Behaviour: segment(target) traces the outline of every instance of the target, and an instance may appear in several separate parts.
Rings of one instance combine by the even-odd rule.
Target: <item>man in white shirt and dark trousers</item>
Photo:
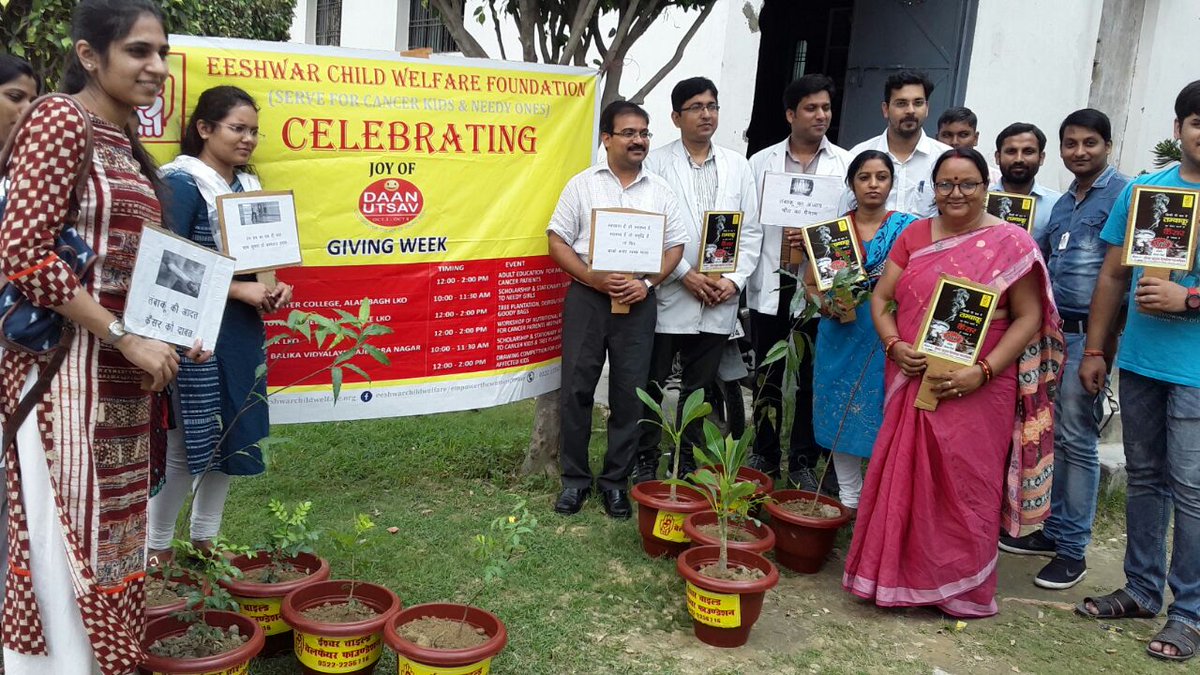
[[[851,157],[845,150],[831,143],[825,135],[832,122],[831,106],[835,90],[833,80],[822,74],[808,74],[791,83],[784,92],[784,113],[791,130],[788,138],[755,154],[750,160],[757,194],[761,193],[763,175],[767,172],[803,173],[837,177],[843,182]],[[761,361],[775,343],[786,338],[794,323],[788,312],[795,292],[795,281],[779,272],[785,246],[791,261],[798,261],[801,255],[784,242],[782,227],[764,224],[760,258],[747,286],[747,303],[750,310],[751,340],[756,360]],[[781,438],[783,361],[758,368],[754,410],[756,430],[750,465],[778,479],[782,462]],[[807,490],[816,490],[817,484],[813,471],[821,455],[812,431],[812,360],[810,355],[803,360],[798,378],[795,416],[788,445],[788,470],[791,483]],[[815,339],[817,322],[813,320],[797,327]],[[773,410],[776,422],[772,422],[768,410]]]
[[[563,312],[561,405],[562,443],[560,454],[562,488],[554,510],[567,516],[578,512],[590,494],[594,477],[587,461],[595,391],[607,355],[609,363],[609,395],[608,446],[598,484],[607,516],[624,519],[631,515],[627,483],[635,455],[643,406],[635,391],[646,386],[657,312],[652,289],[677,266],[688,238],[677,199],[666,182],[642,169],[649,147],[648,113],[634,103],[616,100],[601,111],[600,136],[606,151],[605,158],[572,178],[565,187],[547,229],[550,256],[573,280],[567,291]],[[629,278],[625,275],[588,271],[592,209],[620,207],[666,214],[662,272],[646,278]],[[627,314],[612,313],[613,301],[630,306]]]
[[[748,162],[741,155],[711,143],[719,121],[719,108],[716,85],[706,78],[696,77],[680,81],[671,92],[672,121],[680,131],[680,139],[651,153],[645,168],[666,180],[679,199],[690,240],[678,265],[656,290],[658,312],[648,391],[659,402],[677,354],[682,367],[679,409],[693,392],[716,383],[720,362],[737,320],[738,298],[758,260],[762,232],[757,220],[756,186]],[[741,211],[740,240],[735,271],[711,278],[696,269],[704,247],[703,216],[706,211]],[[658,425],[643,422],[634,482],[656,479],[663,431]],[[695,422],[685,430],[685,440],[680,461],[680,476],[685,476],[695,468],[691,447],[705,443],[701,424]],[[642,416],[654,418],[648,408]]]
[[[935,87],[925,74],[916,71],[904,70],[887,77],[881,111],[888,125],[884,133],[861,143],[849,150],[852,158],[865,150],[876,150],[885,152],[892,158],[895,168],[893,187],[886,204],[888,209],[925,217],[937,215],[932,184],[932,169],[934,162],[951,147],[926,135],[922,127],[929,114],[928,99]]]

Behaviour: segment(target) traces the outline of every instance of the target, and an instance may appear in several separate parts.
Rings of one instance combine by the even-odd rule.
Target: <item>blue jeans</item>
[[[1051,514],[1044,527],[1045,536],[1056,543],[1056,554],[1075,559],[1083,559],[1092,534],[1092,528],[1097,504],[1100,470],[1097,448],[1102,397],[1088,393],[1079,380],[1078,371],[1086,338],[1085,334],[1069,334],[1065,334],[1067,358],[1055,407],[1054,469],[1051,496]]]
[[[1127,544],[1124,568],[1127,579],[1126,591],[1142,608],[1154,612],[1161,611],[1165,583],[1169,585],[1174,599],[1167,612],[1168,617],[1200,630],[1200,388],[1172,384],[1122,370],[1120,376],[1120,394],[1123,428],[1123,440],[1128,472],[1127,519]],[[1172,506],[1174,511],[1173,551],[1167,573],[1166,543]]]

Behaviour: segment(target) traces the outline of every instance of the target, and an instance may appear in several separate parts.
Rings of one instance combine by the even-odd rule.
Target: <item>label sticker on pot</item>
[[[248,617],[255,619],[262,629],[265,636],[271,636],[288,632],[292,628],[281,618],[281,598],[246,598],[234,596],[234,600],[239,604],[240,613]]]
[[[683,525],[687,514],[659,510],[656,516],[653,531],[654,536],[663,540],[682,543],[690,543],[690,539],[684,532]]]
[[[219,671],[214,671],[202,674],[203,675],[247,675],[249,671],[248,669],[249,663],[247,663],[237,666],[233,666],[228,669]],[[170,675],[156,671],[152,675]]]
[[[362,636],[345,638],[323,637],[295,631],[294,650],[300,663],[315,671],[323,673],[337,673],[354,672],[377,662],[382,654],[383,644],[379,633]]]
[[[435,667],[414,662],[400,655],[398,666],[398,675],[487,675],[490,671],[490,658],[471,665],[459,667]]]
[[[688,612],[694,620],[707,625],[724,628],[734,628],[741,627],[740,596],[736,594],[721,594],[704,590],[688,582],[686,586]]]

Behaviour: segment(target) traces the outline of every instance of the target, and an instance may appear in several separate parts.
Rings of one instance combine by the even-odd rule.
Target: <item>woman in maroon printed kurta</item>
[[[85,155],[85,118],[76,106],[62,98],[43,100],[16,134],[9,199],[0,233],[0,269],[34,304],[60,313],[78,327],[63,365],[44,397],[16,434],[16,444],[7,448],[11,557],[4,620],[5,669],[9,673],[125,675],[134,669],[142,657],[146,516],[152,392],[160,390],[175,376],[179,358],[170,345],[124,333],[121,317],[143,226],[161,224],[161,212],[151,179],[153,167],[127,128],[137,107],[153,104],[166,77],[167,42],[158,8],[147,0],[84,0],[74,11],[72,33],[75,45],[63,84],[88,111],[95,138],[91,162]],[[97,254],[93,276],[83,283],[54,252],[54,239],[71,206],[71,185],[82,170],[89,174],[76,228]],[[10,415],[44,363],[29,355],[7,350],[1,370],[4,413]]]

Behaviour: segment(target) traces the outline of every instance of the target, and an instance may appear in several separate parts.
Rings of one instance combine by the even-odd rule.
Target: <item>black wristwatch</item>
[[[1200,288],[1194,287],[1187,288],[1187,296],[1185,300],[1185,312],[1189,314],[1200,314]]]

